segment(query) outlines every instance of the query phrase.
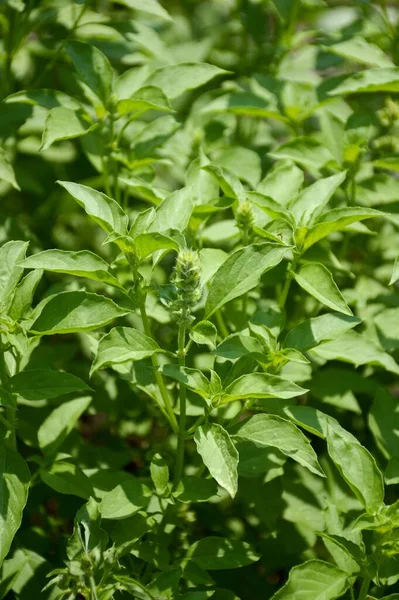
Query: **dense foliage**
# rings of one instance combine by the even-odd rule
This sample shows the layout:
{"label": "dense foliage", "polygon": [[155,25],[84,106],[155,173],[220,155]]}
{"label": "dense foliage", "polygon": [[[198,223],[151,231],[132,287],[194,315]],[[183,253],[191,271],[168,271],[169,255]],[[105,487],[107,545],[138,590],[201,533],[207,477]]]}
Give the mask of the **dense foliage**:
{"label": "dense foliage", "polygon": [[399,599],[399,259],[399,82],[399,7],[394,0],[149,0],[0,0],[1,51],[0,173],[0,599],[177,600],[356,600]]}

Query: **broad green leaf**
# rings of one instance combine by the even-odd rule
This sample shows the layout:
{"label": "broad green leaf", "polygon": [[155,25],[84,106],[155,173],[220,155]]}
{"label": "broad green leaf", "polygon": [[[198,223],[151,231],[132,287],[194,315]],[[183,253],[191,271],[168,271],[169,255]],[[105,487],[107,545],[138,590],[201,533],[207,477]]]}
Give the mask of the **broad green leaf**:
{"label": "broad green leaf", "polygon": [[210,384],[208,380],[200,370],[182,367],[172,364],[165,364],[162,369],[163,373],[167,376],[170,377],[179,382],[203,397],[206,400],[211,399],[212,395],[210,388]]}
{"label": "broad green leaf", "polygon": [[9,241],[0,247],[0,308],[4,308],[9,303],[11,295],[18,283],[23,273],[23,269],[18,264],[25,256],[28,245],[28,242],[18,241]]}
{"label": "broad green leaf", "polygon": [[12,185],[15,189],[20,190],[20,188],[16,180],[14,170],[4,150],[0,148],[0,181],[4,181]]}
{"label": "broad green leaf", "polygon": [[398,256],[395,261],[391,278],[390,282],[390,286],[391,285],[395,283],[399,280],[399,256]]}
{"label": "broad green leaf", "polygon": [[115,276],[111,271],[110,266],[101,258],[95,254],[86,250],[75,252],[55,249],[41,252],[29,257],[20,263],[19,266],[29,269],[41,269],[46,271],[69,274],[102,282],[119,288],[123,288]]}
{"label": "broad green leaf", "polygon": [[375,442],[385,458],[395,457],[399,457],[399,420],[398,401],[396,397],[383,388],[379,388],[376,393],[373,404],[368,415],[368,422],[369,428],[373,435]]}
{"label": "broad green leaf", "polygon": [[155,16],[165,20],[171,21],[171,18],[167,11],[162,7],[158,0],[145,0],[145,3],[141,0],[116,0],[116,3],[120,4],[129,8]]}
{"label": "broad green leaf", "polygon": [[100,339],[98,346],[96,355],[91,370],[91,374],[100,369],[112,364],[122,364],[128,361],[138,361],[151,356],[155,353],[163,351],[153,339],[136,329],[124,327],[115,327],[110,332]]}
{"label": "broad green leaf", "polygon": [[192,90],[201,86],[218,76],[229,74],[229,72],[210,64],[200,62],[196,63],[187,62],[161,67],[154,71],[145,82],[146,85],[156,86],[163,90],[164,94],[169,98],[175,98],[188,91]]}
{"label": "broad green leaf", "polygon": [[384,489],[382,473],[379,470],[374,458],[367,449],[358,442],[348,438],[335,428],[329,426],[327,430],[327,444],[329,454],[341,474],[359,500],[365,507],[368,512],[377,512],[383,503],[384,495]]}
{"label": "broad green leaf", "polygon": [[203,112],[208,113],[232,113],[238,115],[261,119],[272,119],[285,123],[289,120],[278,111],[278,107],[273,103],[267,101],[267,100],[249,92],[236,92],[223,95],[212,101],[204,107]]}
{"label": "broad green leaf", "polygon": [[236,251],[228,257],[226,261],[221,265],[214,276],[208,295],[205,311],[206,319],[225,304],[230,301],[246,293],[258,285],[261,276],[267,271],[279,264],[287,251],[287,247],[280,247],[270,243],[251,245]]}
{"label": "broad green leaf", "polygon": [[10,95],[6,99],[6,103],[21,103],[35,105],[50,109],[61,106],[72,109],[77,110],[81,108],[80,103],[70,96],[61,91],[53,89],[33,89],[29,90],[22,90]]}
{"label": "broad green leaf", "polygon": [[290,161],[283,160],[276,163],[257,187],[257,191],[272,198],[283,206],[287,206],[291,200],[297,196],[304,180],[304,172]]}
{"label": "broad green leaf", "polygon": [[306,291],[322,303],[332,309],[341,313],[352,316],[352,312],[348,306],[345,300],[334,281],[332,274],[322,263],[305,263],[297,272],[293,272],[293,276],[298,284]]}
{"label": "broad green leaf", "polygon": [[118,584],[118,590],[123,590],[127,591],[129,595],[133,596],[136,600],[155,600],[145,586],[138,581],[128,576],[124,575],[112,575]]}
{"label": "broad green leaf", "polygon": [[325,360],[339,360],[353,364],[357,367],[366,364],[376,365],[392,373],[399,374],[399,365],[395,362],[394,358],[382,350],[371,340],[360,334],[353,331],[347,331],[332,341],[327,342],[312,350],[317,356]]}
{"label": "broad green leaf", "polygon": [[157,453],[151,461],[150,468],[150,472],[152,481],[154,485],[156,491],[158,495],[162,495],[166,490],[168,485],[169,479],[169,470],[168,465],[165,459],[161,455]]}
{"label": "broad green leaf", "polygon": [[2,566],[0,569],[0,598],[3,600],[12,589],[16,581],[23,570],[27,562],[26,557],[19,556],[17,551],[13,557],[8,559],[4,561]]}
{"label": "broad green leaf", "polygon": [[190,338],[197,344],[201,345],[202,344],[209,345],[213,350],[216,345],[217,330],[214,324],[209,321],[200,321],[197,323],[190,329],[189,334]]}
{"label": "broad green leaf", "polygon": [[92,389],[80,379],[74,375],[65,372],[48,369],[36,369],[34,370],[24,370],[10,378],[7,383],[7,387],[10,392],[16,394],[22,398],[31,401],[55,398],[65,394],[76,392],[86,392]]}
{"label": "broad green leaf", "polygon": [[188,476],[182,478],[173,493],[174,497],[181,502],[185,503],[200,502],[205,502],[207,501],[218,493],[217,485],[213,479],[206,479],[194,476]]}
{"label": "broad green leaf", "polygon": [[246,566],[259,560],[259,556],[254,552],[249,544],[242,541],[213,536],[215,537],[205,537],[193,544],[190,548],[186,556],[205,570],[215,570],[234,569]]}
{"label": "broad green leaf", "polygon": [[240,199],[244,192],[243,186],[238,178],[235,174],[231,172],[227,169],[215,164],[207,164],[201,168],[211,174],[216,180],[219,183],[220,187],[226,196],[236,199]]}
{"label": "broad green leaf", "polygon": [[263,210],[269,216],[274,219],[281,219],[285,220],[289,223],[293,223],[292,217],[289,211],[285,209],[282,205],[277,202],[270,197],[264,195],[258,192],[246,192],[246,197],[257,206]]}
{"label": "broad green leaf", "polygon": [[327,204],[334,193],[346,178],[346,172],[342,172],[323,179],[319,180],[307,187],[294,199],[290,205],[290,211],[294,216],[299,226],[306,226],[312,223],[318,216]]}
{"label": "broad green leaf", "polygon": [[81,497],[87,499],[93,495],[93,488],[88,477],[83,472],[79,467],[71,462],[60,460],[47,467],[40,468],[40,477],[48,486],[60,493],[65,494],[69,494]]}
{"label": "broad green leaf", "polygon": [[144,259],[151,255],[158,250],[179,250],[179,244],[173,239],[160,233],[154,232],[152,233],[144,233],[139,235],[135,238],[134,243],[137,253],[141,259]]}
{"label": "broad green leaf", "polygon": [[325,477],[323,471],[318,463],[317,456],[308,440],[298,428],[292,423],[276,415],[268,414],[258,414],[248,419],[235,428],[235,434],[238,438],[250,441],[261,447],[273,447],[277,449],[317,475]]}
{"label": "broad green leaf", "polygon": [[258,339],[254,337],[240,333],[235,333],[224,339],[217,347],[215,351],[216,355],[229,360],[235,360],[243,356],[245,356],[251,353],[256,353],[263,354],[265,350],[264,344]]}
{"label": "broad green leaf", "polygon": [[275,159],[289,159],[297,163],[305,168],[316,169],[320,169],[325,165],[334,159],[333,156],[327,148],[312,138],[308,137],[299,137],[284,143],[268,154]]}
{"label": "broad green leaf", "polygon": [[375,44],[368,42],[360,36],[354,36],[347,40],[327,46],[323,46],[323,49],[346,59],[376,67],[393,67],[394,65],[387,55]]}
{"label": "broad green leaf", "polygon": [[310,560],[302,564],[291,569],[288,581],[277,593],[273,595],[272,600],[334,600],[342,596],[349,587],[348,574],[332,564],[319,560]]}
{"label": "broad green leaf", "polygon": [[151,492],[148,487],[144,485],[137,479],[132,476],[127,476],[126,480],[117,486],[103,497],[100,507],[101,517],[107,519],[123,519],[131,516],[143,508],[147,505],[151,496]]}
{"label": "broad green leaf", "polygon": [[195,433],[194,439],[196,444],[198,453],[200,454],[205,465],[208,469],[210,473],[220,486],[227,490],[231,497],[234,498],[237,492],[238,480],[237,466],[239,457],[236,449],[227,431],[220,425],[214,423],[198,427]]}
{"label": "broad green leaf", "polygon": [[88,407],[91,401],[91,397],[82,397],[65,403],[55,408],[43,422],[39,428],[38,435],[39,446],[45,454],[53,454],[58,448],[73,429],[80,417]]}
{"label": "broad green leaf", "polygon": [[112,300],[104,296],[82,291],[66,291],[53,296],[43,307],[39,315],[31,326],[30,332],[40,335],[48,335],[68,333],[82,331],[89,331],[97,329],[110,323],[118,317],[128,314],[130,311],[117,306]]}
{"label": "broad green leaf", "polygon": [[31,475],[27,465],[23,459],[18,453],[3,445],[0,448],[0,568],[8,553],[13,539],[21,524],[23,510],[27,501],[29,484]]}
{"label": "broad green leaf", "polygon": [[244,375],[237,379],[227,387],[220,401],[222,403],[231,402],[237,400],[251,399],[274,398],[289,399],[304,394],[309,391],[281,377],[264,373],[253,373]]}
{"label": "broad green leaf", "polygon": [[374,320],[375,326],[376,326],[379,340],[384,349],[390,350],[399,348],[399,307],[395,308],[388,308],[377,314]]}
{"label": "broad green leaf", "polygon": [[130,517],[116,522],[110,533],[111,538],[115,543],[117,547],[122,547],[127,549],[143,536],[151,530],[151,517],[147,518],[140,513],[137,513]]}
{"label": "broad green leaf", "polygon": [[128,217],[121,208],[115,201],[104,194],[84,185],[71,182],[61,181],[57,182],[66,189],[91,218],[103,229],[109,234],[114,233],[122,235],[127,234]]}
{"label": "broad green leaf", "polygon": [[136,112],[143,113],[150,110],[154,110],[164,112],[173,112],[173,109],[162,90],[154,86],[146,86],[138,90],[130,97],[125,99],[119,100],[116,106],[117,113],[121,116],[123,116],[129,113]]}
{"label": "broad green leaf", "polygon": [[42,270],[38,269],[29,273],[20,281],[15,290],[8,313],[11,318],[15,320],[18,320],[22,318],[31,306],[35,292],[43,274]]}
{"label": "broad green leaf", "polygon": [[329,340],[334,340],[347,331],[359,325],[362,321],[359,317],[342,315],[342,313],[329,313],[308,320],[301,323],[287,334],[284,344],[285,348],[294,348],[300,351],[305,351],[318,345],[322,342]]}
{"label": "broad green leaf", "polygon": [[362,70],[352,75],[347,78],[335,88],[329,92],[329,95],[334,96],[359,93],[382,92],[399,92],[399,67],[388,67],[386,68],[375,68],[367,70]]}
{"label": "broad green leaf", "polygon": [[86,85],[94,92],[104,105],[107,105],[111,93],[113,78],[113,70],[108,59],[99,49],[94,46],[81,41],[69,40],[66,45],[66,50],[80,76]]}
{"label": "broad green leaf", "polygon": [[158,208],[154,219],[149,228],[149,232],[163,232],[172,229],[183,231],[186,227],[191,216],[193,208],[192,191],[190,187],[186,187],[172,193],[164,199]]}
{"label": "broad green leaf", "polygon": [[0,386],[0,406],[4,408],[10,408],[14,410],[15,410],[16,406],[16,401],[14,397],[7,391],[8,390]]}
{"label": "broad green leaf", "polygon": [[232,146],[219,155],[217,161],[220,166],[227,169],[241,180],[248,183],[252,187],[256,188],[256,186],[260,180],[262,171],[261,160],[257,152],[248,148],[241,146]]}
{"label": "broad green leaf", "polygon": [[46,119],[42,137],[42,141],[41,150],[45,150],[51,146],[54,142],[62,140],[76,138],[85,135],[90,131],[91,123],[87,121],[74,110],[62,106],[51,109]]}
{"label": "broad green leaf", "polygon": [[341,231],[351,224],[375,217],[383,217],[385,213],[372,209],[357,207],[342,208],[334,209],[323,214],[313,226],[307,231],[303,245],[303,250],[305,250],[323,238],[336,231]]}
{"label": "broad green leaf", "polygon": [[173,600],[179,595],[179,584],[182,574],[182,569],[180,568],[174,568],[157,574],[147,587],[147,590],[156,598],[161,598],[167,600]]}

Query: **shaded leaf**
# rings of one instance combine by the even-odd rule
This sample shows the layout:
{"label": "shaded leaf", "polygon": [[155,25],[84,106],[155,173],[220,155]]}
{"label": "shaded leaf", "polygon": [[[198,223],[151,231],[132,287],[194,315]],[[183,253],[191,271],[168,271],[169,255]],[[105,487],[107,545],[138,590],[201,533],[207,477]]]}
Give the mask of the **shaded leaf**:
{"label": "shaded leaf", "polygon": [[200,454],[205,465],[208,469],[212,476],[220,486],[227,490],[232,498],[236,495],[238,483],[237,464],[238,466],[238,453],[227,431],[220,425],[214,423],[198,427],[195,433],[194,439],[196,444],[198,453]]}

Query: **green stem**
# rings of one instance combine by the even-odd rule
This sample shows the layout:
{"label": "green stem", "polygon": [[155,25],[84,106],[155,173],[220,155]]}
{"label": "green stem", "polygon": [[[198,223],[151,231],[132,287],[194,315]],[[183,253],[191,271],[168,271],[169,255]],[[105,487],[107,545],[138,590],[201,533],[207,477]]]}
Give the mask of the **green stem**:
{"label": "green stem", "polygon": [[279,305],[281,310],[282,310],[286,307],[285,306],[290,288],[293,279],[292,272],[294,272],[297,266],[299,260],[299,256],[295,256],[293,260],[291,265],[290,272],[287,273],[287,277],[281,294],[279,300]]}
{"label": "green stem", "polygon": [[91,573],[89,577],[90,589],[90,600],[98,600],[98,598],[96,588],[96,584],[94,578],[92,574]]}
{"label": "green stem", "polygon": [[371,581],[371,578],[367,575],[366,575],[363,580],[363,581],[358,598],[358,600],[367,600],[368,596],[368,592]]}
{"label": "green stem", "polygon": [[215,316],[219,330],[223,337],[224,338],[228,337],[230,334],[225,323],[221,309],[220,309],[216,311]]}
{"label": "green stem", "polygon": [[[163,380],[162,374],[159,370],[159,362],[156,354],[153,354],[151,359],[154,370],[155,378],[163,401],[166,414],[170,424],[174,432],[177,433],[179,429],[176,417],[174,413],[168,391]],[[148,317],[145,308],[145,296],[141,294],[140,305],[140,312],[145,334],[152,338],[152,335]]]}
{"label": "green stem", "polygon": [[[182,381],[179,385],[179,403],[180,412],[179,425],[178,444],[175,470],[174,485],[176,486],[181,479],[183,473],[184,461],[184,454],[186,419],[186,388]],[[184,322],[179,324],[178,339],[178,354],[179,366],[183,369],[185,366],[185,347],[186,327]]]}

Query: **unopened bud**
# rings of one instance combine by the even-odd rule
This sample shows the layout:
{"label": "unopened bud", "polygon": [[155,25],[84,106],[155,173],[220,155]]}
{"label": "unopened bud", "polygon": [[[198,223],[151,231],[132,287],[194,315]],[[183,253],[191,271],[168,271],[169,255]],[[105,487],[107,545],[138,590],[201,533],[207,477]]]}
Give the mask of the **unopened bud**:
{"label": "unopened bud", "polygon": [[254,222],[254,215],[252,206],[250,202],[246,200],[240,203],[237,209],[236,216],[237,227],[242,231],[249,231],[253,228]]}
{"label": "unopened bud", "polygon": [[174,282],[176,286],[178,295],[180,296],[183,303],[189,308],[193,306],[199,301],[201,294],[201,271],[198,253],[189,249],[182,249],[178,254],[174,274]]}

